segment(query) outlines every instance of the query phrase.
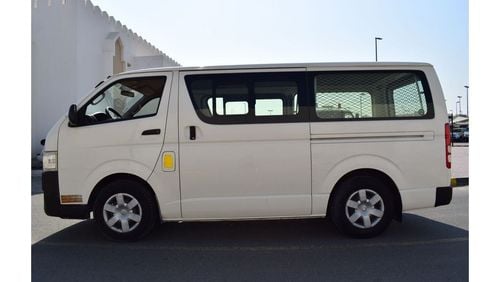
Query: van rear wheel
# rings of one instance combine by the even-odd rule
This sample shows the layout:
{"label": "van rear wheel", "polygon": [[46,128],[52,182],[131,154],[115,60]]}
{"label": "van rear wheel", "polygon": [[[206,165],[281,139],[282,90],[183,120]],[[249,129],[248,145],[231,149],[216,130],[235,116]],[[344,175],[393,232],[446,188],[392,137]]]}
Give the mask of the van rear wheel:
{"label": "van rear wheel", "polygon": [[356,238],[368,238],[376,236],[383,232],[388,227],[392,220],[394,208],[394,198],[389,188],[385,183],[376,177],[360,175],[354,176],[342,182],[334,193],[334,197],[330,209],[331,219],[339,230],[343,233]]}
{"label": "van rear wheel", "polygon": [[158,215],[153,197],[146,187],[138,182],[126,179],[128,180],[118,180],[106,185],[97,197],[93,210],[94,218],[106,237],[113,240],[124,241],[134,241],[144,237],[152,231],[156,224]]}

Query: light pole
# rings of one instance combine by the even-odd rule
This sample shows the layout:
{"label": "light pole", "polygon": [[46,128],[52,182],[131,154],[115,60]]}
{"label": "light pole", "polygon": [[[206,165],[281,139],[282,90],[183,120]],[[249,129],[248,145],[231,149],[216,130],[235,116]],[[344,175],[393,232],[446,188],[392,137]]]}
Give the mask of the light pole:
{"label": "light pole", "polygon": [[461,115],[462,114],[461,109],[461,100],[462,96],[457,96],[459,100],[458,102],[459,106],[459,114]]}
{"label": "light pole", "polygon": [[378,59],[377,46],[377,42],[378,40],[382,40],[384,38],[379,37],[375,37],[375,60],[377,63]]}
{"label": "light pole", "polygon": [[362,97],[364,94],[365,93],[360,93],[359,97],[360,105],[360,119],[362,116]]}
{"label": "light pole", "polygon": [[456,101],[456,107],[455,116],[459,115],[458,114],[458,107],[459,101]]}
{"label": "light pole", "polygon": [[467,108],[466,106],[467,114],[467,118],[469,113],[468,106],[469,104],[468,99],[468,92],[469,86],[467,85],[463,86],[466,88],[466,100]]}

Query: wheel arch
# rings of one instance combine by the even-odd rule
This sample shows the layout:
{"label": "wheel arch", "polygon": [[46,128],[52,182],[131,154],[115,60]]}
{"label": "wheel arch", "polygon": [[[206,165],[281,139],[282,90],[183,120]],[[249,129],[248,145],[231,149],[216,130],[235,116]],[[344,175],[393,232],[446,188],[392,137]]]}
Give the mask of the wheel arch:
{"label": "wheel arch", "polygon": [[370,168],[364,168],[351,171],[345,174],[336,182],[331,191],[329,196],[326,215],[330,217],[330,208],[336,193],[337,189],[343,182],[352,177],[357,176],[368,176],[377,178],[383,181],[387,185],[394,196],[394,211],[393,218],[399,221],[403,220],[402,219],[402,202],[400,193],[396,184],[390,176],[383,172],[379,170]]}
{"label": "wheel arch", "polygon": [[89,211],[93,211],[94,205],[98,195],[106,186],[106,185],[115,181],[125,179],[137,182],[146,188],[146,189],[154,199],[155,207],[158,214],[158,218],[161,219],[161,213],[157,196],[149,183],[142,178],[136,175],[128,173],[116,173],[107,176],[100,180],[95,186],[92,190],[89,197],[88,203],[87,203]]}

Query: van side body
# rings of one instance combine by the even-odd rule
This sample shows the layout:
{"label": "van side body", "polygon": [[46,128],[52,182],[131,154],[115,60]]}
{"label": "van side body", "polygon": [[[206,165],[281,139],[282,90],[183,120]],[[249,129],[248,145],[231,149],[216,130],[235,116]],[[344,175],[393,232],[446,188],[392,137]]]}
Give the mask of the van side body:
{"label": "van side body", "polygon": [[[47,135],[44,152],[43,190],[47,215],[65,218],[86,218],[100,216],[110,229],[121,234],[140,226],[147,215],[147,203],[133,201],[150,196],[156,219],[163,221],[225,220],[324,217],[332,214],[366,233],[390,213],[390,218],[400,219],[402,211],[445,205],[451,201],[449,150],[446,133],[448,118],[442,89],[432,65],[423,63],[318,63],[302,64],[228,66],[196,68],[182,67],[141,70],[123,73],[112,77],[100,85],[76,107],[78,122],[62,117]],[[119,190],[118,183],[136,183],[126,192],[105,194],[106,190]],[[351,182],[366,187],[366,191],[350,190]],[[136,218],[120,217],[119,212],[140,215]],[[134,189],[144,189],[144,195],[134,196]],[[118,208],[124,202],[136,208]]]}

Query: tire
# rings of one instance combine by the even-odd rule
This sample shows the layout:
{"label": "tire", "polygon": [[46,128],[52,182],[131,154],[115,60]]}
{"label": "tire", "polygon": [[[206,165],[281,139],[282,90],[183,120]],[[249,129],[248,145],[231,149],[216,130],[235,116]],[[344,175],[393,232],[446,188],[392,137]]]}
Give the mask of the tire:
{"label": "tire", "polygon": [[106,185],[97,196],[93,209],[94,218],[102,232],[108,239],[120,241],[136,241],[148,235],[154,228],[158,220],[158,213],[154,197],[147,189],[144,185],[132,180],[125,179],[121,180],[117,180]]}
{"label": "tire", "polygon": [[343,233],[355,238],[370,238],[378,235],[387,229],[392,220],[394,212],[394,197],[391,191],[383,181],[376,177],[365,175],[357,175],[349,178],[341,183],[336,189],[330,208],[330,215],[331,219],[337,228]]}

